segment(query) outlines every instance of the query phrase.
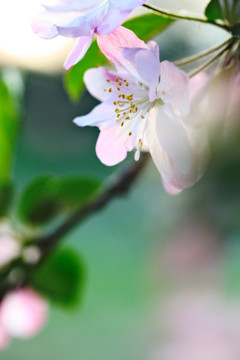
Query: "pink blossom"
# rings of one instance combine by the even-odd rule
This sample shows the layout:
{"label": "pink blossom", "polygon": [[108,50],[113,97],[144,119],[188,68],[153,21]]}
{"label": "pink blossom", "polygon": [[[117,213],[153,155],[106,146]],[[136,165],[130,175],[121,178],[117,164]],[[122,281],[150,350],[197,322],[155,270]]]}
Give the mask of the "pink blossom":
{"label": "pink blossom", "polygon": [[0,322],[2,325],[2,327],[9,336],[16,337],[24,339],[29,338],[37,334],[42,328],[45,324],[47,319],[48,311],[48,307],[46,302],[36,292],[29,288],[22,288],[6,295],[1,304]]}
{"label": "pink blossom", "polygon": [[65,68],[68,69],[82,59],[90,46],[94,37],[94,34],[104,35],[110,33],[123,23],[132,10],[139,6],[141,6],[146,0],[88,0],[83,1],[77,0],[56,0],[49,2],[44,6],[45,10],[34,20],[32,25],[33,31],[42,37],[48,39],[60,35],[73,38],[78,38],[76,45],[67,59],[65,63]]}
{"label": "pink blossom", "polygon": [[162,338],[159,345],[150,359],[157,360],[161,359],[168,360],[238,360],[240,357],[240,348],[239,344],[240,328],[239,322],[240,310],[239,303],[232,303],[221,297],[220,293],[214,290],[202,290],[198,293],[193,290],[183,292],[181,295],[177,294],[167,299],[165,306],[161,310],[160,319],[162,330],[167,336]]}
{"label": "pink blossom", "polygon": [[195,153],[187,129],[181,120],[181,116],[187,115],[189,108],[189,82],[187,74],[180,70],[167,60],[160,63],[158,45],[152,41],[146,44],[142,41],[132,32],[122,27],[120,27],[109,35],[98,37],[98,44],[101,50],[110,61],[115,64],[117,71],[109,70],[103,67],[90,69],[85,73],[84,80],[89,92],[103,103],[95,107],[88,115],[78,117],[73,121],[80,126],[98,126],[101,131],[96,146],[96,154],[104,164],[109,166],[117,164],[125,159],[128,151],[135,149],[135,160],[139,160],[141,149],[148,149],[164,181],[177,189],[181,189],[191,186],[197,179]]}

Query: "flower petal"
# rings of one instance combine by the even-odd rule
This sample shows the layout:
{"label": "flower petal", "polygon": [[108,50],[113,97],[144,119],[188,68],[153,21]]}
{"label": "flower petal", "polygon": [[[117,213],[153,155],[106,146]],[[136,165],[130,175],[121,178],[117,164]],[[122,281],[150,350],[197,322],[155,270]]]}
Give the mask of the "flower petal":
{"label": "flower petal", "polygon": [[116,125],[115,118],[116,118],[113,105],[112,102],[108,103],[105,102],[98,105],[89,113],[86,115],[80,116],[75,118],[73,121],[75,124],[82,127],[87,126],[97,126],[101,128],[109,128],[107,127]]}
{"label": "flower petal", "polygon": [[179,112],[183,115],[187,114],[189,110],[189,80],[187,74],[168,61],[162,61],[161,64],[161,75],[160,84],[158,90],[159,97],[163,100],[164,103],[167,103],[172,105],[175,111]]}
{"label": "flower petal", "polygon": [[172,109],[165,106],[156,105],[151,111],[148,130],[148,142],[151,154],[156,165],[164,180],[179,189],[182,189],[191,186],[197,179],[197,169],[195,159],[195,153],[190,142],[186,129],[182,123],[171,110]]}
{"label": "flower petal", "polygon": [[98,25],[102,20],[105,14],[107,13],[109,4],[108,2],[105,2],[95,7],[79,16],[79,14],[77,11],[75,17],[71,22],[63,24],[64,25],[57,26],[58,33],[63,36],[68,37],[73,37],[86,36],[92,33],[96,29]]}
{"label": "flower petal", "polygon": [[71,52],[67,58],[64,64],[64,68],[67,70],[69,69],[77,63],[83,58],[90,46],[92,42],[94,37],[94,33],[93,33],[89,36],[83,36],[78,39],[76,44]]}
{"label": "flower petal", "polygon": [[86,4],[84,5],[85,11],[79,11],[82,6],[78,9],[77,2],[66,2],[66,4],[62,0],[59,4],[59,2],[54,6],[45,6],[45,10],[41,12],[38,16],[32,23],[32,28],[35,33],[44,38],[52,38],[59,35],[76,38],[74,37],[86,36],[90,35],[96,28],[101,21],[108,10],[109,2],[105,1],[101,4],[86,8]]}
{"label": "flower petal", "polygon": [[65,0],[54,0],[52,1],[48,0],[47,4],[43,4],[44,8],[50,11],[58,12],[77,11],[84,11],[88,10],[92,7],[97,6],[98,2],[100,1],[94,0],[89,0],[82,2],[78,0],[69,0],[71,1]]}
{"label": "flower petal", "polygon": [[140,78],[143,79],[143,83],[147,84],[149,87],[149,99],[152,103],[157,97],[157,87],[159,80],[160,73],[159,50],[157,51],[158,47],[156,43],[156,47],[152,49],[152,48],[143,49],[141,48],[123,48],[123,56],[128,60],[132,62],[135,66]]}
{"label": "flower petal", "polygon": [[96,146],[96,153],[98,157],[102,163],[108,166],[112,166],[117,164],[124,160],[126,158],[127,154],[127,149],[124,144],[123,139],[122,137],[119,137],[119,128],[114,127],[110,129],[102,130],[99,135]]}
{"label": "flower petal", "polygon": [[110,93],[107,91],[105,91],[108,85],[107,84],[106,79],[110,78],[111,74],[103,67],[98,67],[100,68],[92,68],[87,70],[84,74],[84,82],[88,90],[92,96],[101,101],[105,101],[106,100],[110,97]]}
{"label": "flower petal", "polygon": [[114,63],[120,71],[130,72],[130,67],[134,69],[131,63],[123,56],[122,52],[122,48],[147,48],[147,45],[141,40],[131,31],[123,27],[119,27],[114,31],[107,35],[98,36],[97,39],[98,45],[100,49],[103,53],[108,59],[110,61]]}
{"label": "flower petal", "polygon": [[124,22],[132,11],[134,9],[142,5],[146,0],[120,0],[122,1],[116,0],[111,0],[109,9],[106,15],[100,23],[97,28],[97,32],[102,35],[106,35],[114,30]]}

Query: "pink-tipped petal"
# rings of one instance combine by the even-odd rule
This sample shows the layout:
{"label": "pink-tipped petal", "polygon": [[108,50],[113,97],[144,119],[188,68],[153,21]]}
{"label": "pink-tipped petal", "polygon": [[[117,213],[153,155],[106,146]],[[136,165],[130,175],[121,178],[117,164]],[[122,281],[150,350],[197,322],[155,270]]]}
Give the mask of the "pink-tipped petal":
{"label": "pink-tipped petal", "polygon": [[147,45],[135,35],[132,31],[127,29],[123,27],[119,27],[114,31],[108,35],[98,36],[97,39],[98,45],[103,54],[107,57],[109,61],[113,62],[119,70],[123,70],[129,72],[129,67],[132,64],[126,59],[125,59],[122,53],[122,48],[146,48],[147,50]]}
{"label": "pink-tipped petal", "polygon": [[85,36],[81,37],[78,39],[76,44],[66,60],[64,64],[64,68],[67,70],[68,70],[77,63],[84,57],[92,42],[94,37],[94,34],[89,35],[91,36]]}
{"label": "pink-tipped petal", "polygon": [[45,324],[47,320],[48,314],[48,307],[46,302],[36,293],[32,290],[28,288],[24,288],[17,290],[10,293],[3,299],[1,306],[1,316],[2,324],[7,333],[12,336],[24,339],[29,338],[35,335],[42,329]]}
{"label": "pink-tipped petal", "polygon": [[118,128],[110,128],[112,129],[102,130],[99,135],[96,146],[96,153],[98,157],[102,163],[108,166],[112,166],[117,164],[124,160],[126,158],[127,154],[127,149],[124,144],[123,139],[117,135],[119,135],[119,133]]}
{"label": "pink-tipped petal", "polygon": [[186,115],[189,111],[189,79],[186,73],[179,69],[171,63],[167,61],[163,61],[161,64],[161,77],[160,84],[158,89],[159,97],[161,97],[164,103],[168,103],[172,105],[176,111],[180,112],[182,115]]}

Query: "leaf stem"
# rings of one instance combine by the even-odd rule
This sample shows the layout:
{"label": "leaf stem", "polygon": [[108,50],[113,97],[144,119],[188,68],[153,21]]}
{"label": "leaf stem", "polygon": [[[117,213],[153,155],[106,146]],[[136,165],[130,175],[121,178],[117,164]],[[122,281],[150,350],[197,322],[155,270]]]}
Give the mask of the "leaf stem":
{"label": "leaf stem", "polygon": [[184,58],[178,61],[176,61],[173,63],[177,66],[183,66],[188,64],[199,60],[207,56],[220,49],[231,42],[232,40],[232,38],[228,38],[227,40],[210,49],[206,50],[195,55]]}
{"label": "leaf stem", "polygon": [[189,14],[185,15],[182,13],[173,12],[165,10],[159,9],[159,8],[152,5],[144,4],[143,6],[148,9],[153,11],[164,17],[173,19],[177,20],[178,19],[193,21],[199,22],[207,24],[211,24],[219,27],[229,32],[230,32],[230,28],[226,25],[219,21],[212,21],[205,17],[201,17],[194,14]]}

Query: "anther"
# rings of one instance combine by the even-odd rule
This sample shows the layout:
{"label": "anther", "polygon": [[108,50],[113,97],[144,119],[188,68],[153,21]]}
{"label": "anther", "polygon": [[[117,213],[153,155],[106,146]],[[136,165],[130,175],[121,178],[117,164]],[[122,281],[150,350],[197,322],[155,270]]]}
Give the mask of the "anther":
{"label": "anther", "polygon": [[109,88],[109,93],[113,92],[112,91],[112,88]]}
{"label": "anther", "polygon": [[130,133],[127,135],[131,136],[132,134],[132,132],[128,132]]}

